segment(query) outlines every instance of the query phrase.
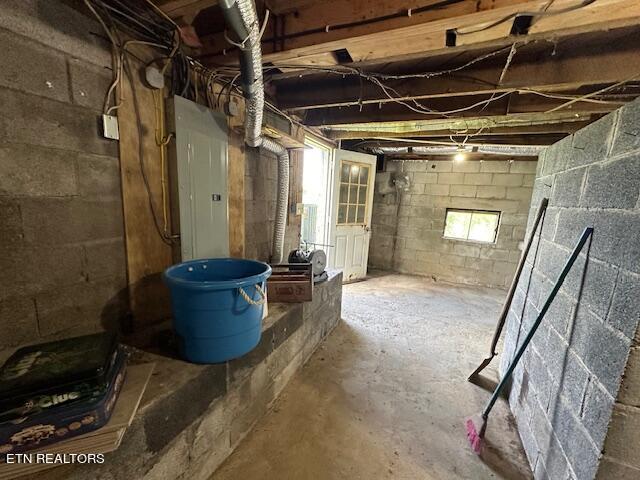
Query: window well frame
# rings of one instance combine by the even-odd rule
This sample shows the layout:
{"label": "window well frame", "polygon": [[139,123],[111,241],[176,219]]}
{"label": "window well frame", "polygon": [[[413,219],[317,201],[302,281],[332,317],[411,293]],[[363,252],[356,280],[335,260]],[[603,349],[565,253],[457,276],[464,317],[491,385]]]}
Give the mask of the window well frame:
{"label": "window well frame", "polygon": [[[497,240],[502,212],[493,210],[472,209],[454,208],[446,208],[443,231],[443,238],[457,241],[477,243],[488,245],[495,244]],[[496,225],[494,231],[493,239],[489,241],[480,240],[469,238],[469,235],[471,223],[474,214],[490,214],[496,216]],[[464,237],[450,236],[446,235],[447,225],[447,220],[450,212],[469,214],[469,227],[466,233],[466,238]]]}

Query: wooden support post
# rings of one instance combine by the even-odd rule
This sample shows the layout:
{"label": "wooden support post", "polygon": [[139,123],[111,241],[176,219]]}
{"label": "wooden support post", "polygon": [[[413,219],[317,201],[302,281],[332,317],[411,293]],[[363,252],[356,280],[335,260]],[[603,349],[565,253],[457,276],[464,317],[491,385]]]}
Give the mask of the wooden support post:
{"label": "wooden support post", "polygon": [[228,162],[229,230],[229,242],[230,256],[242,258],[245,256],[245,155],[244,139],[242,134],[230,129],[229,131]]}
{"label": "wooden support post", "polygon": [[[170,316],[170,308],[168,292],[162,281],[162,273],[172,262],[171,246],[166,244],[156,226],[150,204],[153,202],[159,227],[163,229],[162,184],[162,175],[160,149],[156,143],[155,135],[156,127],[156,115],[153,91],[145,87],[138,78],[136,69],[140,65],[131,61],[133,84],[137,101],[135,102],[131,84],[125,75],[119,85],[122,104],[118,111],[120,138],[119,147],[127,259],[128,284],[130,308],[134,318],[134,328],[154,323]],[[150,193],[145,185],[142,168],[144,168]],[[142,142],[142,160],[140,156],[139,141]]]}

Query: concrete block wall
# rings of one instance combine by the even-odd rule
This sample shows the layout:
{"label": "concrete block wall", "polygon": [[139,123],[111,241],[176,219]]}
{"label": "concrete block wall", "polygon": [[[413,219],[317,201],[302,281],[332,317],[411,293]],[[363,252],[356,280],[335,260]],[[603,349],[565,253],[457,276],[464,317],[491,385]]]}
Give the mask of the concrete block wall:
{"label": "concrete block wall", "polygon": [[[101,26],[63,0],[8,0],[3,2],[0,18],[0,103],[4,109],[0,121],[0,216],[2,223],[0,240],[0,329],[0,348],[78,335],[115,325],[128,311],[125,248],[118,143],[101,137],[99,123],[104,97],[111,81],[111,54],[108,44],[98,36]],[[275,209],[276,159],[272,156],[261,157],[258,149],[246,149],[246,257],[265,260],[269,258]],[[292,154],[291,169],[291,202],[299,201],[303,164]],[[297,245],[301,218],[290,214],[285,245],[287,251]]]}
{"label": "concrete block wall", "polygon": [[[510,400],[524,447],[537,479],[623,479],[640,478],[640,402],[638,338],[637,332],[640,313],[640,102],[636,101],[592,124],[546,149],[538,162],[532,206],[547,196],[550,201],[540,236],[530,254],[509,314],[501,367],[503,371],[540,310],[569,253],[585,227],[594,226],[593,238],[579,258],[552,305],[515,373]],[[535,213],[532,208],[529,218],[529,229]]]}
{"label": "concrete block wall", "polygon": [[126,265],[117,143],[103,139],[99,134],[98,121],[105,93],[111,77],[109,48],[93,33],[101,28],[62,1],[8,0],[3,3],[0,18],[0,106],[0,218],[2,222],[0,237],[0,348],[94,331],[117,322],[126,307]]}
{"label": "concrete block wall", "polygon": [[[535,161],[509,159],[455,162],[450,158],[434,157],[426,161],[387,161],[385,172],[377,173],[373,207],[372,230],[369,263],[371,267],[427,276],[439,280],[487,286],[507,287],[510,283],[520,256],[520,244],[524,238],[536,166]],[[489,210],[502,212],[496,242],[491,244],[443,238],[446,208]],[[391,183],[393,176],[402,172],[408,175],[411,183],[410,191],[397,194]]]}
{"label": "concrete block wall", "polygon": [[[269,262],[273,237],[277,192],[277,157],[263,150],[245,147],[246,156],[245,173],[245,257]],[[302,153],[295,151],[290,151],[290,179],[289,206],[295,206],[296,202],[300,202],[302,197]],[[289,207],[289,212],[285,235],[284,251],[285,261],[289,251],[299,246],[301,225],[301,217],[294,214]]]}
{"label": "concrete block wall", "polygon": [[331,331],[338,325],[341,315],[342,285],[342,272],[331,271],[327,282],[318,285],[314,290],[314,301],[301,304],[269,304],[269,315],[264,321],[261,341],[255,349],[241,358],[217,365],[195,365],[166,357],[138,351],[132,361],[138,363],[155,362],[156,366],[134,421],[128,429],[118,450],[106,455],[104,464],[65,465],[42,473],[39,478],[43,480],[75,480],[96,479],[125,480],[133,479],[156,480],[172,479],[191,480],[207,480],[265,414],[287,384]]}

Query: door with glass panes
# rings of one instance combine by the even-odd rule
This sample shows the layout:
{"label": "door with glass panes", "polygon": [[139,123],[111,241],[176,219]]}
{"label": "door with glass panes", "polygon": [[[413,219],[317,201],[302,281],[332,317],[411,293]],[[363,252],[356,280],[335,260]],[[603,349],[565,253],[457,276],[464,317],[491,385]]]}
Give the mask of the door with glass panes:
{"label": "door with glass panes", "polygon": [[329,261],[331,267],[342,269],[344,282],[366,277],[371,228],[371,221],[376,163],[376,156],[341,150],[336,150],[335,159],[333,215],[332,254]]}

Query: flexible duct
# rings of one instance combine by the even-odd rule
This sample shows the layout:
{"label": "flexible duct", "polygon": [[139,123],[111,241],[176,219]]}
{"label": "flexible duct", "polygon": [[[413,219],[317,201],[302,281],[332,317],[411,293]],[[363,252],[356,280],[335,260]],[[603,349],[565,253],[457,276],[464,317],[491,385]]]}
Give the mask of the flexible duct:
{"label": "flexible duct", "polygon": [[546,147],[535,145],[467,145],[463,148],[453,145],[450,146],[444,145],[442,146],[426,146],[404,147],[392,147],[380,146],[372,148],[372,153],[379,154],[403,154],[426,155],[449,155],[461,151],[473,153],[514,156],[537,156]]}
{"label": "flexible duct", "polygon": [[274,141],[268,138],[264,138],[262,142],[262,148],[275,154],[278,159],[278,181],[277,190],[276,213],[273,236],[272,259],[272,263],[281,263],[283,258],[285,233],[288,205],[289,183],[289,156],[286,148]]}
{"label": "flexible duct", "polygon": [[235,36],[234,41],[242,45],[240,61],[243,92],[245,97],[246,112],[245,129],[245,142],[252,147],[261,147],[277,156],[278,162],[278,170],[276,214],[273,237],[271,263],[281,263],[283,258],[289,188],[289,156],[286,148],[271,139],[262,137],[262,123],[264,104],[264,97],[260,35],[260,27],[257,16],[254,0],[221,0],[220,4],[226,21]]}

